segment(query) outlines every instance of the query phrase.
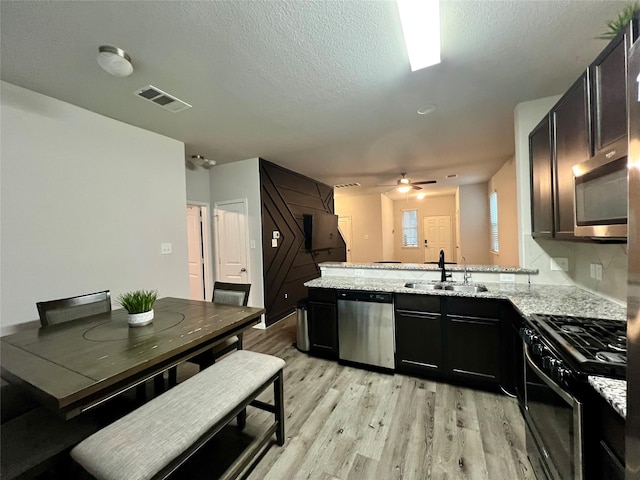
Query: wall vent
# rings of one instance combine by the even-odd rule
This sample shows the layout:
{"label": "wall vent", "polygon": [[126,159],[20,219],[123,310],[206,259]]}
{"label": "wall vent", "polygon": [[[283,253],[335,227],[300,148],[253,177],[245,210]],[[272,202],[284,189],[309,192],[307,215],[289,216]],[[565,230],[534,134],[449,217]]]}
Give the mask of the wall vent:
{"label": "wall vent", "polygon": [[145,100],[153,103],[171,112],[176,113],[192,107],[191,105],[151,85],[149,85],[132,92],[137,96]]}
{"label": "wall vent", "polygon": [[343,188],[358,187],[362,184],[355,182],[353,183],[338,184],[333,186],[335,188]]}

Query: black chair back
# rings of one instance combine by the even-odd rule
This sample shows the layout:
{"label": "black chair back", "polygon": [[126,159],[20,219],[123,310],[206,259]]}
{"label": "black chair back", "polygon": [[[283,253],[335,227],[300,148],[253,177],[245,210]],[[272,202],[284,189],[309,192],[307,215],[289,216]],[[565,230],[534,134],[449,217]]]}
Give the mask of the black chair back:
{"label": "black chair back", "polygon": [[214,285],[213,296],[212,301],[215,303],[219,303],[242,306],[247,306],[251,284],[219,282],[216,281]]}
{"label": "black chair back", "polygon": [[94,315],[111,311],[111,307],[110,290],[104,291],[68,298],[36,303],[42,327],[66,322]]}

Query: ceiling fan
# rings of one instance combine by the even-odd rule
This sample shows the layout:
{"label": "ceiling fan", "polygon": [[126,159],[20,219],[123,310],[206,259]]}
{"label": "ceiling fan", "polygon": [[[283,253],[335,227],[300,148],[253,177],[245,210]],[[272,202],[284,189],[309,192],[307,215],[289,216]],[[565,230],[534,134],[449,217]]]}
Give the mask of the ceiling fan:
{"label": "ceiling fan", "polygon": [[411,190],[420,190],[423,188],[418,185],[434,184],[438,182],[435,180],[429,180],[414,182],[411,181],[411,179],[406,177],[406,173],[401,173],[401,178],[397,180],[396,185],[379,185],[382,186],[387,186],[398,187],[398,189],[401,193],[405,193]]}

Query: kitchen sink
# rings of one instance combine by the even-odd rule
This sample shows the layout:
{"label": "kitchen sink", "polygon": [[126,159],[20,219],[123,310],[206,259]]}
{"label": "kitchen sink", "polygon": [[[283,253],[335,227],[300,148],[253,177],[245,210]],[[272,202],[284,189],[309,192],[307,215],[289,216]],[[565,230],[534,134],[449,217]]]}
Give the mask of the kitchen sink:
{"label": "kitchen sink", "polygon": [[482,285],[470,285],[460,284],[458,285],[446,285],[442,288],[445,290],[461,292],[466,293],[473,293],[486,292],[487,288]]}
{"label": "kitchen sink", "polygon": [[441,283],[419,282],[409,282],[405,284],[405,288],[410,288],[424,290],[439,290],[443,289],[443,285]]}

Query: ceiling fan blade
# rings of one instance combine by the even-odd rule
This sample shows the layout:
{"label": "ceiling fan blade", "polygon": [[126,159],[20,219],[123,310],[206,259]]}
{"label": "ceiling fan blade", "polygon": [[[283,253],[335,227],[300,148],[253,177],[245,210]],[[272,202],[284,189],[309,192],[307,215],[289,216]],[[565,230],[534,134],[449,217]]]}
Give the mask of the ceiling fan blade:
{"label": "ceiling fan blade", "polygon": [[413,185],[419,185],[434,184],[438,182],[435,180],[426,180],[428,181],[412,182]]}
{"label": "ceiling fan blade", "polygon": [[411,184],[411,189],[414,190],[420,190],[423,188],[419,186],[418,186],[415,184]]}

